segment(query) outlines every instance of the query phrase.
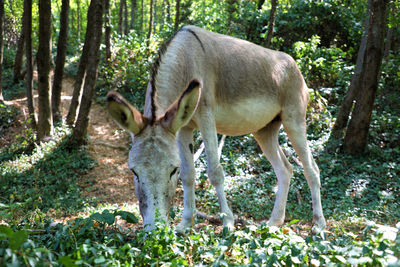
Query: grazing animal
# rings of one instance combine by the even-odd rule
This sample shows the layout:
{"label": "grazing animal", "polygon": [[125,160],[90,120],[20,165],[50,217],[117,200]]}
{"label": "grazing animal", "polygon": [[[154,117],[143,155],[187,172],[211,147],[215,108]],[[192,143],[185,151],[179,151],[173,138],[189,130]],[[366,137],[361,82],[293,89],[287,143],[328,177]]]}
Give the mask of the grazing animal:
{"label": "grazing animal", "polygon": [[217,133],[234,136],[252,133],[267,158],[271,163],[278,180],[278,191],[269,224],[278,226],[284,222],[287,197],[293,168],[286,158],[278,142],[278,132],[282,124],[292,144],[302,163],[306,179],[311,190],[313,214],[313,232],[320,232],[326,225],[321,204],[319,170],[313,158],[306,139],[306,108],[308,104],[308,88],[294,60],[287,54],[261,47],[247,41],[215,33],[193,26],[185,26],[172,37],[156,63],[147,88],[144,114],[140,113],[116,92],[109,92],[107,96],[109,113],[118,124],[132,134],[133,144],[129,154],[129,167],[133,173],[136,193],[145,229],[153,229],[157,213],[161,219],[167,219],[176,188],[179,175],[182,180],[184,191],[184,208],[182,221],[177,227],[183,229],[192,226],[195,209],[195,170],[193,160],[193,130],[198,128],[205,144],[208,176],[216,191],[223,219],[223,225],[232,228],[234,223],[234,217],[228,205],[224,191],[224,176],[223,169],[219,162]]}

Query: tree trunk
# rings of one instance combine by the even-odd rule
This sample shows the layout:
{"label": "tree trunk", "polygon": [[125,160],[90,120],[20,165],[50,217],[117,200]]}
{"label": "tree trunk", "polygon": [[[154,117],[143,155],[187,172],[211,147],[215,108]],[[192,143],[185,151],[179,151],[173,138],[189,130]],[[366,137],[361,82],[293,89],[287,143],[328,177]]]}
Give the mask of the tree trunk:
{"label": "tree trunk", "polygon": [[57,52],[56,65],[54,73],[54,77],[52,91],[52,107],[53,121],[57,122],[61,120],[62,116],[60,113],[60,105],[62,85],[62,80],[63,78],[65,61],[67,45],[68,35],[68,29],[69,7],[69,0],[62,0],[62,4],[60,18],[60,29],[57,46]]}
{"label": "tree trunk", "polygon": [[157,0],[153,0],[154,2],[154,11],[153,26],[153,33],[156,33],[157,17]]}
{"label": "tree trunk", "polygon": [[150,14],[149,27],[147,37],[148,46],[150,42],[150,38],[152,33],[153,15],[153,0],[150,0]]}
{"label": "tree trunk", "polygon": [[39,107],[38,126],[37,130],[38,136],[38,140],[41,141],[47,136],[51,136],[52,126],[51,99],[50,84],[50,57],[51,53],[50,49],[51,31],[51,0],[39,0],[39,44],[37,56],[38,80]]}
{"label": "tree trunk", "polygon": [[130,25],[130,29],[133,29],[135,20],[136,19],[135,16],[137,5],[137,0],[131,0],[131,12],[130,17],[131,15]]}
{"label": "tree trunk", "polygon": [[170,4],[169,0],[166,0],[166,19],[169,24],[171,23],[171,17]]}
{"label": "tree trunk", "polygon": [[[74,85],[74,89],[73,94],[66,121],[68,125],[72,127],[75,122],[77,111],[80,107],[80,104],[82,95],[82,91],[83,87],[82,86],[85,79],[86,73],[89,54],[89,43],[92,38],[93,33],[95,29],[93,24],[91,21],[93,16],[95,15],[94,10],[89,8],[88,12],[88,22],[85,36],[85,40],[82,53],[80,60],[77,74],[75,80]],[[92,0],[91,2],[102,1],[100,0]]]}
{"label": "tree trunk", "polygon": [[174,30],[177,31],[179,26],[180,20],[180,0],[176,0],[176,8],[175,19]]}
{"label": "tree trunk", "polygon": [[124,35],[128,35],[129,28],[128,27],[128,11],[127,2],[126,0],[122,0],[124,1]]}
{"label": "tree trunk", "polygon": [[118,32],[121,36],[123,32],[123,17],[124,5],[124,1],[127,1],[125,0],[120,0],[119,10],[118,25]]}
{"label": "tree trunk", "polygon": [[20,36],[18,40],[17,46],[17,50],[14,61],[13,76],[13,82],[16,83],[23,78],[21,74],[21,71],[23,62],[23,58],[25,41],[25,11],[21,20],[22,26]]}
{"label": "tree trunk", "polygon": [[[330,145],[335,146],[335,140],[339,141],[343,138],[348,122],[350,112],[353,106],[356,95],[360,88],[361,77],[363,69],[364,60],[365,52],[366,47],[368,38],[367,31],[364,31],[357,57],[355,69],[348,91],[342,103],[338,113],[337,118],[331,133],[330,140]],[[368,2],[367,11],[367,16],[364,22],[364,26],[367,27],[369,25],[370,17],[370,6]]]}
{"label": "tree trunk", "polygon": [[25,46],[27,72],[26,77],[26,87],[27,103],[30,121],[31,126],[34,130],[37,128],[35,111],[33,101],[33,67],[32,44],[32,0],[24,0],[25,25]]}
{"label": "tree trunk", "polygon": [[167,1],[163,0],[161,6],[160,22],[159,31],[162,32],[164,27],[165,19],[164,20],[165,16],[165,12],[164,11],[166,6],[165,5],[166,3],[165,2]]}
{"label": "tree trunk", "polygon": [[141,11],[140,26],[140,33],[144,32],[143,31],[144,14],[144,0],[142,0],[141,3]]}
{"label": "tree trunk", "polygon": [[394,28],[395,27],[391,27],[389,28],[388,28],[385,40],[384,57],[386,60],[389,55],[391,48],[392,43],[392,39]]}
{"label": "tree trunk", "polygon": [[89,113],[91,105],[95,90],[95,86],[97,78],[97,70],[100,56],[99,55],[100,46],[101,42],[102,30],[103,0],[92,0],[89,9],[88,13],[92,10],[93,16],[88,16],[88,20],[87,25],[93,24],[93,33],[88,43],[89,51],[89,56],[88,60],[87,73],[84,86],[81,105],[75,127],[74,126],[72,137],[73,142],[79,145],[84,144],[87,133],[87,129],[89,120]]}
{"label": "tree trunk", "polygon": [[370,4],[370,22],[367,26],[366,30],[368,35],[368,39],[364,56],[364,61],[361,82],[361,89],[357,95],[355,107],[348,127],[344,141],[344,148],[347,153],[352,154],[360,154],[364,152],[366,146],[370,122],[375,98],[378,86],[379,77],[383,54],[386,20],[386,9],[388,0],[369,0]]}
{"label": "tree trunk", "polygon": [[78,40],[80,43],[81,37],[80,39],[81,30],[80,15],[80,0],[76,0],[77,6],[77,24],[78,34],[77,38],[78,36]]}
{"label": "tree trunk", "polygon": [[4,12],[4,0],[0,0],[0,102],[4,100],[2,92],[2,72],[3,54],[3,32]]}
{"label": "tree trunk", "polygon": [[265,42],[265,47],[268,48],[270,47],[274,29],[276,12],[278,1],[276,0],[271,0],[271,8],[269,20],[268,25],[268,33]]}
{"label": "tree trunk", "polygon": [[[259,0],[257,4],[258,11],[259,10],[260,10],[265,2],[265,0]],[[271,0],[273,1],[275,0]],[[272,6],[272,3],[271,4]]]}
{"label": "tree trunk", "polygon": [[106,51],[106,59],[109,60],[111,59],[111,15],[110,4],[110,0],[105,0],[105,38],[104,36]]}

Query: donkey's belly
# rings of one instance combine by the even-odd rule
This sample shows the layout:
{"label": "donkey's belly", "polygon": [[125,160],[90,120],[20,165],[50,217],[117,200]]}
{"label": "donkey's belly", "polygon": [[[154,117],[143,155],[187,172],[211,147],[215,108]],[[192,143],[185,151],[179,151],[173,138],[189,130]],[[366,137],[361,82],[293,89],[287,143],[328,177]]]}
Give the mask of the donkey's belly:
{"label": "donkey's belly", "polygon": [[218,133],[232,136],[236,136],[256,132],[264,127],[278,115],[281,110],[279,105],[275,102],[262,99],[249,99],[230,105],[227,104],[217,105],[215,108],[214,114]]}

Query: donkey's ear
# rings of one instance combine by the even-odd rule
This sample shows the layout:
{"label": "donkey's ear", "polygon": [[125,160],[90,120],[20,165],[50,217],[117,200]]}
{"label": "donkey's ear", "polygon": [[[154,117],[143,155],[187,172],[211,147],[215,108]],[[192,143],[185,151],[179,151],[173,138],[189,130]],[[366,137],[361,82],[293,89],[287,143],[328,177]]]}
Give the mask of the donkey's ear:
{"label": "donkey's ear", "polygon": [[135,135],[139,133],[146,125],[146,121],[140,112],[130,105],[128,101],[123,98],[119,93],[115,92],[109,92],[107,95],[107,108],[109,112],[112,117],[121,127],[129,132],[133,133]]}
{"label": "donkey's ear", "polygon": [[201,93],[201,87],[199,81],[193,79],[189,84],[187,88],[177,100],[169,107],[164,116],[161,120],[163,125],[170,130],[174,134],[182,127],[189,122],[193,115],[198,105]]}

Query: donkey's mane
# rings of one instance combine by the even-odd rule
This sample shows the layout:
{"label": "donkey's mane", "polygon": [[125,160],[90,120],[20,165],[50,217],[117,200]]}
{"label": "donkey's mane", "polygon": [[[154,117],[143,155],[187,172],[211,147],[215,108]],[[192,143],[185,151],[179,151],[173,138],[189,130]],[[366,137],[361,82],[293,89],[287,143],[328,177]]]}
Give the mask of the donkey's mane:
{"label": "donkey's mane", "polygon": [[181,32],[188,32],[192,34],[196,39],[199,43],[204,53],[206,51],[202,42],[196,33],[191,29],[186,27],[181,27],[178,31],[174,33],[172,37],[162,44],[160,49],[159,50],[154,62],[151,68],[151,75],[150,79],[151,89],[151,122],[152,126],[155,122],[156,118],[156,106],[155,102],[156,86],[156,77],[158,74],[159,68],[163,57],[166,52],[168,47],[174,38]]}

